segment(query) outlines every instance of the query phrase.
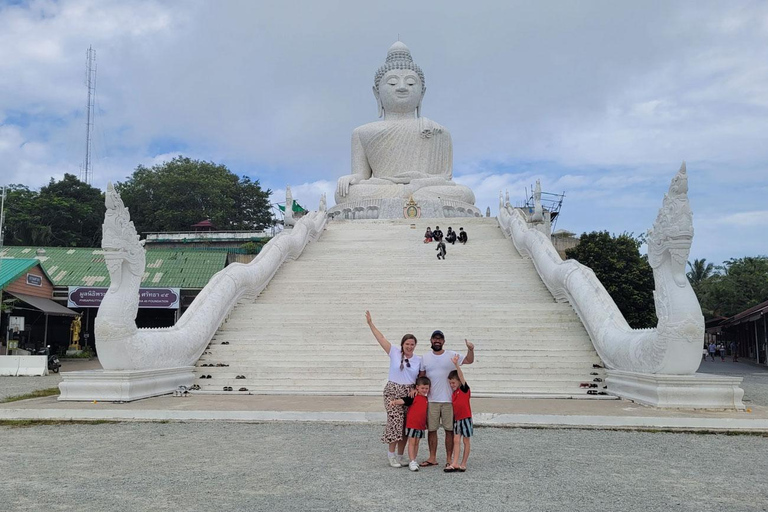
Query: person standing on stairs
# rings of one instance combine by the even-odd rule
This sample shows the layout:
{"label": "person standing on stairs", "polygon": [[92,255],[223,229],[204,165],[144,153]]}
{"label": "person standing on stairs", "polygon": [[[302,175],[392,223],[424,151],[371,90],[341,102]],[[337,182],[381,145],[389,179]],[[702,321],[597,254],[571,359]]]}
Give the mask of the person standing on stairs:
{"label": "person standing on stairs", "polygon": [[441,259],[445,260],[446,250],[446,246],[445,244],[442,240],[438,242],[436,249],[438,251],[437,255],[437,259]]}
{"label": "person standing on stairs", "polygon": [[452,403],[452,390],[448,381],[448,376],[454,368],[453,357],[459,355],[459,364],[470,364],[474,362],[474,345],[465,339],[467,350],[466,356],[462,356],[456,352],[443,349],[445,338],[442,331],[436,329],[431,336],[431,346],[432,352],[423,355],[421,370],[418,376],[427,376],[431,382],[431,386],[429,394],[428,433],[429,458],[421,463],[421,467],[433,466],[437,465],[437,431],[441,424],[445,432],[446,460],[446,467],[450,466],[452,461],[454,436],[453,432],[454,422]]}
{"label": "person standing on stairs", "polygon": [[389,356],[390,361],[388,382],[385,386],[383,394],[387,418],[385,429],[381,439],[383,443],[388,444],[388,460],[391,467],[401,467],[409,464],[404,453],[407,442],[405,435],[405,421],[406,407],[391,403],[405,396],[414,396],[415,384],[418,377],[422,362],[422,357],[413,354],[418,340],[413,334],[405,334],[401,341],[400,347],[393,346],[374,325],[370,312],[366,311],[365,315],[367,323],[378,343]]}

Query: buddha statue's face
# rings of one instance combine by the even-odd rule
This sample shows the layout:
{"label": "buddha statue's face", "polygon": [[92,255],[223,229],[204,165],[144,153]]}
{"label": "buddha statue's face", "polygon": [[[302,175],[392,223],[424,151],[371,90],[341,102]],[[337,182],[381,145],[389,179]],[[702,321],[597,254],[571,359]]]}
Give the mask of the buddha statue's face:
{"label": "buddha statue's face", "polygon": [[420,79],[416,72],[408,69],[396,69],[388,72],[382,77],[379,83],[378,92],[377,96],[386,114],[387,113],[407,113],[414,112],[421,102],[422,96],[422,84]]}

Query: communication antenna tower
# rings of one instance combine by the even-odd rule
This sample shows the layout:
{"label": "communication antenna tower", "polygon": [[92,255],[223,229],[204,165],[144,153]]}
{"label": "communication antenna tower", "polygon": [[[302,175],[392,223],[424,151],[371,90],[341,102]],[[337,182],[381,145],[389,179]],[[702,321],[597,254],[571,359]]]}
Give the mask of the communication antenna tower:
{"label": "communication antenna tower", "polygon": [[96,85],[96,52],[90,45],[87,51],[85,83],[87,87],[86,127],[86,147],[85,158],[80,177],[81,181],[90,185],[93,177],[93,173],[91,157],[92,130],[94,125]]}

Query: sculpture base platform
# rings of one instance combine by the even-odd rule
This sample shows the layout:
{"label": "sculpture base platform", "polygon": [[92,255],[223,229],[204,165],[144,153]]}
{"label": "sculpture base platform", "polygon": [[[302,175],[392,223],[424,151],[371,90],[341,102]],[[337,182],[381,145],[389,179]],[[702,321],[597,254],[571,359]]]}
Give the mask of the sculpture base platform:
{"label": "sculpture base platform", "polygon": [[744,393],[740,386],[743,378],[698,373],[691,375],[668,375],[648,374],[616,370],[606,370],[607,393],[642,404],[662,408],[734,410],[746,410],[742,400]]}
{"label": "sculpture base platform", "polygon": [[181,386],[191,387],[194,382],[194,366],[146,370],[102,370],[61,372],[62,381],[59,385],[61,392],[58,401],[94,401],[127,402],[161,395],[170,394]]}
{"label": "sculpture base platform", "polygon": [[328,210],[328,217],[333,220],[378,219],[427,218],[478,217],[483,216],[481,211],[473,205],[459,201],[438,199],[432,200],[423,200],[411,202],[398,198],[389,199],[370,199],[338,204]]}

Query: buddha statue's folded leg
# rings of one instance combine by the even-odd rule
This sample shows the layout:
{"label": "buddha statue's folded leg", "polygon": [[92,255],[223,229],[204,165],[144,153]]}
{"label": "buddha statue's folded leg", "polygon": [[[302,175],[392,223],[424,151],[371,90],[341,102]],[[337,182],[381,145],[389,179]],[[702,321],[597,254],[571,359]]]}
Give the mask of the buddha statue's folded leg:
{"label": "buddha statue's folded leg", "polygon": [[392,183],[391,181],[373,178],[350,186],[348,194],[341,198],[337,192],[335,195],[336,204],[348,203],[362,200],[398,198],[406,195],[404,185]]}
{"label": "buddha statue's folded leg", "polygon": [[434,186],[424,185],[420,186],[411,193],[416,201],[423,200],[429,200],[440,199],[460,201],[469,204],[474,205],[475,199],[474,193],[468,187],[451,182],[447,182],[443,181],[440,185],[432,185]]}

